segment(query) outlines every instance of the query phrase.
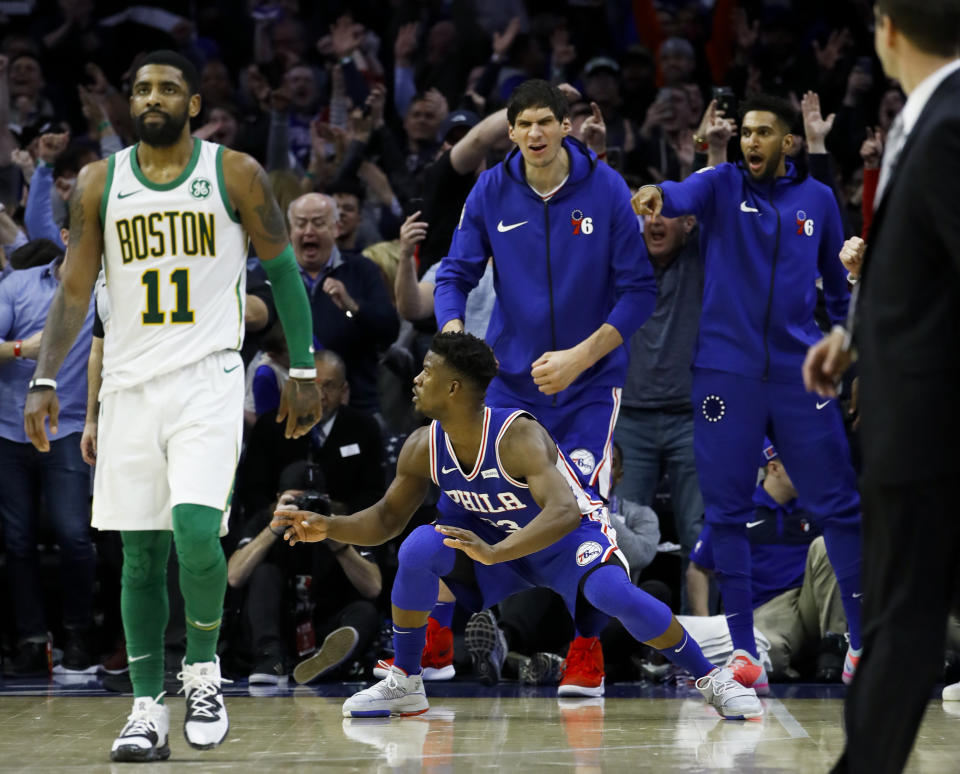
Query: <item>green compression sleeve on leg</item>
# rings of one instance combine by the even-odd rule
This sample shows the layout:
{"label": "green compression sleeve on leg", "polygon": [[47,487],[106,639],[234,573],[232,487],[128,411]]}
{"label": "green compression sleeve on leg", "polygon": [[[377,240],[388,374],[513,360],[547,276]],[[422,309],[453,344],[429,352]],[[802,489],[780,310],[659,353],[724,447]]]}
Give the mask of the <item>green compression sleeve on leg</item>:
{"label": "green compression sleeve on leg", "polygon": [[187,641],[185,659],[186,664],[214,661],[221,622],[227,579],[226,562],[219,538],[219,533],[223,512],[215,508],[190,504],[175,505],[172,510],[175,543],[180,567],[179,578],[185,605]]}
{"label": "green compression sleeve on leg", "polygon": [[270,281],[278,314],[284,330],[290,356],[291,369],[314,369],[313,348],[313,328],[311,308],[292,247],[288,244],[281,253],[271,260],[260,261]]}
{"label": "green compression sleeve on leg", "polygon": [[135,698],[146,697],[155,698],[163,692],[164,660],[164,636],[169,616],[169,604],[166,580],[166,571],[172,535],[169,531],[122,531],[123,559],[121,578],[121,613],[125,634],[130,676]]}

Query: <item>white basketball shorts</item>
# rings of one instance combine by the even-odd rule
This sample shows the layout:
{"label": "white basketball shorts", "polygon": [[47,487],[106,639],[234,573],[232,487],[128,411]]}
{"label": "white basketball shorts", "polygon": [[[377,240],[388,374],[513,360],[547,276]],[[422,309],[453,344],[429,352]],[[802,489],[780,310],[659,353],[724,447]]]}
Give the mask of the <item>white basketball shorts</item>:
{"label": "white basketball shorts", "polygon": [[243,421],[244,371],[238,351],[225,350],[139,385],[104,395],[100,407],[92,525],[100,530],[172,530],[172,506],[195,503],[224,511],[221,535],[225,534],[233,483],[240,452]]}

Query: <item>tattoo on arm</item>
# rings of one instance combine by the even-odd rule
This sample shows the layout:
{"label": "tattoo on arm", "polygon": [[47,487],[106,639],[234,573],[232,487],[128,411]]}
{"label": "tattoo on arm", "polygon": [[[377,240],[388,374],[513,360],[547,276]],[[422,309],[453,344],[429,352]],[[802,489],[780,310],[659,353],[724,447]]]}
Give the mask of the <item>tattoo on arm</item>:
{"label": "tattoo on arm", "polygon": [[[38,377],[54,378],[58,372],[84,324],[88,312],[89,300],[77,303],[68,298],[61,283],[56,291],[47,316],[36,371]],[[71,221],[71,233],[74,226]]]}
{"label": "tattoo on arm", "polygon": [[[258,219],[258,224],[245,224],[248,228],[252,226],[257,229],[259,237],[274,243],[285,243],[288,239],[284,217],[274,195],[266,173],[259,166],[250,181],[249,192],[255,198],[262,200],[252,208]],[[259,197],[255,192],[259,188]]]}

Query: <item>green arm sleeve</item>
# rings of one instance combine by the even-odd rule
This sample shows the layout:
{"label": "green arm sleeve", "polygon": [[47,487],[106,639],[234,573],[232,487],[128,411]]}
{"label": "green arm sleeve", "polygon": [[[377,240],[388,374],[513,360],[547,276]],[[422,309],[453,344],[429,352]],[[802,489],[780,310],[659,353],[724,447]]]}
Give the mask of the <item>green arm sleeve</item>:
{"label": "green arm sleeve", "polygon": [[289,243],[281,253],[271,260],[260,261],[270,281],[278,314],[284,330],[290,356],[291,369],[314,369],[312,316],[310,306],[294,255],[292,247]]}

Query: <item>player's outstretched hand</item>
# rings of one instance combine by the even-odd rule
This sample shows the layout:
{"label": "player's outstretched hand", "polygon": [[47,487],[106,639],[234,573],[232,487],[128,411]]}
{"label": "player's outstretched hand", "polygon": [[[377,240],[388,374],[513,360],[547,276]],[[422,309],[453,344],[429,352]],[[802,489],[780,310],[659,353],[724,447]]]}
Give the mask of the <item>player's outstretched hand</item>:
{"label": "player's outstretched hand", "polygon": [[494,548],[482,540],[472,531],[444,525],[437,525],[435,529],[445,536],[444,545],[463,551],[470,558],[484,565],[491,565],[496,563]]}
{"label": "player's outstretched hand", "polygon": [[631,197],[631,203],[635,213],[638,215],[657,215],[661,212],[663,204],[662,196],[658,187],[653,185],[647,185],[642,187]]}
{"label": "player's outstretched hand", "polygon": [[326,516],[319,514],[298,510],[294,505],[280,505],[274,513],[274,516],[270,523],[270,529],[279,535],[282,529],[282,538],[291,545],[301,542],[318,542],[326,539],[329,524]]}
{"label": "player's outstretched hand", "polygon": [[318,422],[322,415],[320,388],[313,379],[291,379],[287,380],[282,392],[277,417],[277,422],[281,422],[286,418],[285,438],[298,438],[304,435]]}
{"label": "player's outstretched hand", "polygon": [[45,421],[49,417],[50,432],[55,435],[58,430],[59,404],[55,389],[37,389],[27,393],[24,414],[25,433],[36,448],[42,452],[48,452],[50,448],[45,426]]}
{"label": "player's outstretched hand", "polygon": [[846,335],[842,328],[836,326],[830,333],[809,349],[802,367],[802,373],[805,387],[810,392],[815,392],[822,397],[837,398],[837,384],[852,362],[852,353],[844,347]]}

